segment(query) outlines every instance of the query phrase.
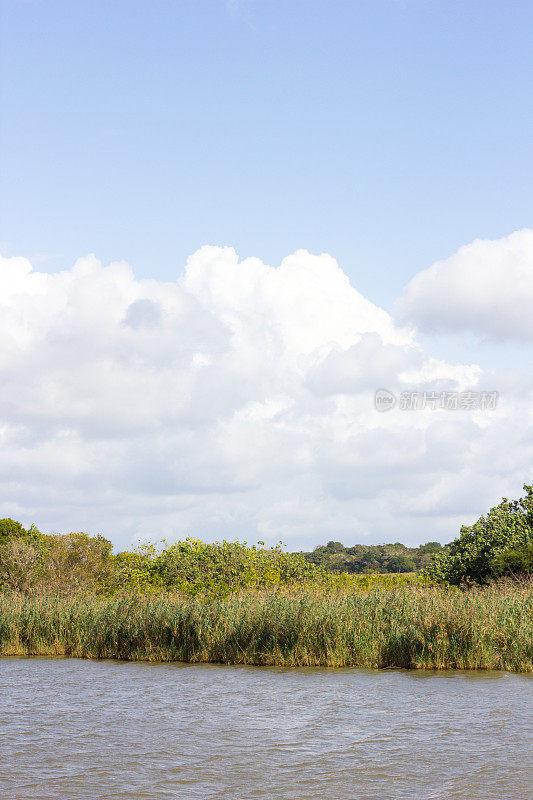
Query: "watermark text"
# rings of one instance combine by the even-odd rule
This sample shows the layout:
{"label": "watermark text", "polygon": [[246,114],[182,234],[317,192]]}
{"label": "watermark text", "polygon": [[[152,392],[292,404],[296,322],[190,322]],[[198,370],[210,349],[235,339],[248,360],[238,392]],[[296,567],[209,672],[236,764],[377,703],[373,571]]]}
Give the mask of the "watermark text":
{"label": "watermark text", "polygon": [[386,389],[379,389],[375,391],[374,404],[377,411],[382,412],[388,411],[396,407],[400,410],[460,410],[465,411],[484,410],[493,410],[497,407],[499,396],[498,391],[443,391],[439,392],[431,391],[402,391],[397,395]]}

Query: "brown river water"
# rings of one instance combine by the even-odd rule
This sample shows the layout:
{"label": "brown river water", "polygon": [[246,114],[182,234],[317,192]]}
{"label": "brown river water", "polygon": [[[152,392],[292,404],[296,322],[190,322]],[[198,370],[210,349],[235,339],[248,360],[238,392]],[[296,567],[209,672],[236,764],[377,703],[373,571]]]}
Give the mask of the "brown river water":
{"label": "brown river water", "polygon": [[529,800],[533,797],[531,773],[533,685],[530,677],[502,673],[254,668],[211,665],[151,664],[40,658],[0,658],[0,797],[4,800],[232,800],[494,800]]}

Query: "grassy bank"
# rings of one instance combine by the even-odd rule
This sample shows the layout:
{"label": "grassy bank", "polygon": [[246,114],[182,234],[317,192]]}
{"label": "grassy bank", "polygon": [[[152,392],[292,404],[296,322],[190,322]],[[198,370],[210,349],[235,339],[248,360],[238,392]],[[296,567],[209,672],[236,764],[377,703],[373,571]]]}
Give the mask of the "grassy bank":
{"label": "grassy bank", "polygon": [[86,658],[107,658],[150,661],[174,661],[287,666],[375,667],[488,669],[533,672],[533,593],[530,587],[503,586],[461,592],[426,586],[407,586],[331,593],[310,589],[247,592],[220,599],[166,597],[99,598],[80,595],[69,598],[27,597],[11,594],[0,597],[0,655],[62,655]]}

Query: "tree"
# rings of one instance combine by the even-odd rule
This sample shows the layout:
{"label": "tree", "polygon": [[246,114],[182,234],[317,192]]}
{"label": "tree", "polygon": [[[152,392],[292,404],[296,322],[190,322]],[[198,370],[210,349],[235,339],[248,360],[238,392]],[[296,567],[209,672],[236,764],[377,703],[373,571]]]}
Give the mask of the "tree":
{"label": "tree", "polygon": [[388,571],[392,573],[398,573],[415,572],[415,565],[412,559],[404,555],[397,555],[390,558],[386,563]]}
{"label": "tree", "polygon": [[112,548],[112,543],[101,535],[91,536],[85,533],[80,532],[63,535],[54,535],[43,537],[43,551],[46,581],[50,590],[61,592],[70,592],[82,588],[88,591],[95,591],[110,580],[113,571]]}
{"label": "tree", "polygon": [[19,523],[9,519],[0,520],[0,588],[26,593],[34,590],[61,593],[76,591],[82,589],[89,591],[97,591],[109,583],[115,569],[112,553],[112,543],[101,536],[90,536],[84,533],[73,533],[65,535],[43,535],[32,525],[27,531]]}
{"label": "tree", "polygon": [[463,526],[459,537],[441,551],[433,555],[431,563],[427,571],[430,577],[457,585],[465,581],[485,583],[503,568],[504,553],[527,548],[533,544],[533,486],[524,485],[526,495],[518,500],[510,501],[506,498],[497,506],[471,526]]}
{"label": "tree", "polygon": [[442,549],[442,544],[438,542],[429,542],[419,546],[418,550],[423,554],[430,554],[438,552]]}
{"label": "tree", "polygon": [[11,536],[3,541],[0,545],[0,588],[8,590],[26,593],[35,588],[43,578],[43,562],[42,553],[37,547],[22,536]]}
{"label": "tree", "polygon": [[326,546],[326,549],[331,552],[335,553],[339,553],[344,551],[345,550],[344,546],[341,542],[329,541]]}
{"label": "tree", "polygon": [[519,576],[530,575],[533,571],[533,542],[522,546],[511,547],[507,548],[496,555],[492,561],[492,572],[496,577],[503,576]]}

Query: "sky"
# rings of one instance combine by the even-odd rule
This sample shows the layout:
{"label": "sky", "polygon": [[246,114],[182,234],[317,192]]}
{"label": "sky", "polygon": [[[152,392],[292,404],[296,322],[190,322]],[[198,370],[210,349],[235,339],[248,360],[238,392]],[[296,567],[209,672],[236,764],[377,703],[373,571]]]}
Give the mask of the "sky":
{"label": "sky", "polygon": [[[139,538],[259,539],[303,550],[324,542],[448,541],[504,495],[518,496],[533,464],[532,412],[533,202],[532,4],[528,2],[223,0],[210,2],[1,0],[1,123],[2,185],[0,246],[0,513],[47,530],[103,532],[120,548]],[[401,392],[499,392],[497,408],[408,410],[399,406]],[[394,392],[398,404],[385,414],[375,410],[373,393],[381,387]]]}

